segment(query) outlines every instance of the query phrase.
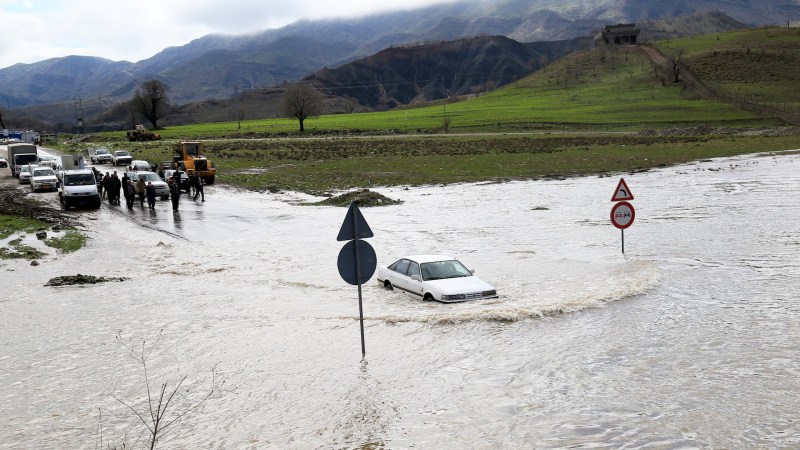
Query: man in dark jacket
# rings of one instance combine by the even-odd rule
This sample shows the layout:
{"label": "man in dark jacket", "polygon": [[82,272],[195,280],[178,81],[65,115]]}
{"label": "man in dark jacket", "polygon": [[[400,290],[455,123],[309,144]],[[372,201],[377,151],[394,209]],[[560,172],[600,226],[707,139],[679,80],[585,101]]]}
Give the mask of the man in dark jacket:
{"label": "man in dark jacket", "polygon": [[148,205],[149,209],[155,209],[156,197],[156,192],[155,188],[152,184],[152,182],[148,182],[145,188],[145,192]]}
{"label": "man in dark jacket", "polygon": [[130,198],[130,192],[128,188],[129,183],[131,179],[127,176],[127,172],[125,172],[121,180],[121,185],[123,192],[123,194],[126,200],[126,206],[127,204],[130,208],[133,204]]}
{"label": "man in dark jacket", "polygon": [[178,211],[180,193],[181,189],[180,184],[180,171],[175,171],[172,178],[172,182],[169,186],[170,190],[170,195],[174,212],[175,211]]}

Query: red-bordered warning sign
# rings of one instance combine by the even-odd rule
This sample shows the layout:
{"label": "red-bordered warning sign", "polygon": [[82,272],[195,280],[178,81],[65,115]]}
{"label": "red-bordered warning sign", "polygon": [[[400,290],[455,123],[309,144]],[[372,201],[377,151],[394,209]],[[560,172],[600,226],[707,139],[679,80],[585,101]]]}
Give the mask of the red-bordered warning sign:
{"label": "red-bordered warning sign", "polygon": [[613,225],[619,229],[625,229],[631,226],[635,218],[635,211],[632,205],[626,201],[622,201],[613,206],[611,212],[611,220]]}
{"label": "red-bordered warning sign", "polygon": [[616,189],[611,201],[620,201],[633,200],[634,197],[627,185],[624,179],[625,178],[621,178]]}

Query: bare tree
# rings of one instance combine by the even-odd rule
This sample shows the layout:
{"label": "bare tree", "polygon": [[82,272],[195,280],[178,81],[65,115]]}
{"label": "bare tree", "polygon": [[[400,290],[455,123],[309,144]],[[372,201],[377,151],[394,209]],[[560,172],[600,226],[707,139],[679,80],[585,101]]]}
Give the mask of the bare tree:
{"label": "bare tree", "polygon": [[669,63],[671,64],[673,75],[673,79],[674,77],[673,83],[679,83],[680,81],[679,74],[680,76],[680,63],[683,53],[683,49],[677,49],[672,56],[669,57]]}
{"label": "bare tree", "polygon": [[345,98],[344,99],[344,109],[345,113],[349,114],[353,113],[358,103],[357,100],[351,97],[347,97]]}
{"label": "bare tree", "polygon": [[[179,392],[188,375],[183,375],[174,387],[169,389],[167,382],[162,383],[159,390],[154,393],[151,389],[151,383],[148,372],[147,359],[159,343],[162,334],[160,331],[158,337],[148,350],[144,340],[140,350],[133,348],[123,341],[119,333],[116,338],[129,352],[130,356],[143,366],[146,393],[146,399],[141,411],[129,403],[112,394],[113,398],[133,412],[146,428],[149,435],[148,442],[148,449],[154,450],[160,438],[181,421],[183,417],[203,404],[216,391],[225,383],[217,384],[215,367],[212,371],[211,387],[208,392],[200,398],[193,401],[181,411],[175,412],[170,408],[177,399],[185,394]],[[102,447],[102,416],[101,414],[100,441]],[[172,414],[167,416],[168,411]],[[122,447],[125,447],[124,441]]]}
{"label": "bare tree", "polygon": [[323,97],[317,90],[307,83],[298,83],[288,87],[284,93],[282,104],[282,111],[286,117],[295,117],[299,122],[300,133],[304,131],[304,122],[308,117],[320,114],[323,102]]}
{"label": "bare tree", "polygon": [[154,79],[143,82],[135,93],[132,102],[133,109],[149,121],[152,125],[153,129],[159,129],[158,124],[158,120],[164,117],[169,112],[169,101],[168,92],[170,89],[167,84]]}

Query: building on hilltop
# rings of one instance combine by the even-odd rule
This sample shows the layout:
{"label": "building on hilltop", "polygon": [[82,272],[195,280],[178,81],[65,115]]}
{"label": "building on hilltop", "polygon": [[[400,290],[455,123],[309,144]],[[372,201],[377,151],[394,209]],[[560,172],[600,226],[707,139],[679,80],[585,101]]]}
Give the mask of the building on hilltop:
{"label": "building on hilltop", "polygon": [[627,24],[607,25],[602,29],[600,38],[607,44],[624,45],[638,45],[638,38],[641,29],[634,23]]}

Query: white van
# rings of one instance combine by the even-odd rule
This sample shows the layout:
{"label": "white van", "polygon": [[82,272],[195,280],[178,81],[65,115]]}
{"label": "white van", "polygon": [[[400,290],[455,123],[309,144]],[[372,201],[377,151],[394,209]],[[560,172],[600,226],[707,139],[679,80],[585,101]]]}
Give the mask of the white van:
{"label": "white van", "polygon": [[93,171],[88,169],[76,169],[62,171],[62,179],[59,188],[59,198],[65,209],[75,206],[85,206],[96,209],[100,207],[101,201]]}

